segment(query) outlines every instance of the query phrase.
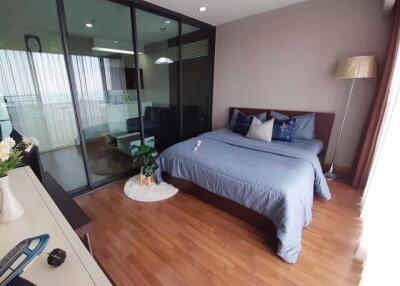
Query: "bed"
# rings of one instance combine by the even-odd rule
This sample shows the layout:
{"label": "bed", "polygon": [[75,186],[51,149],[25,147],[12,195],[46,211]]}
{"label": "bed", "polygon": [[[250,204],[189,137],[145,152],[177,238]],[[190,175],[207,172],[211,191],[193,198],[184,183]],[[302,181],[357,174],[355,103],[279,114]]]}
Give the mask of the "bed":
{"label": "bed", "polygon": [[[196,196],[208,198],[208,202],[212,200],[205,190],[219,197],[217,205],[235,215],[248,220],[259,219],[259,215],[271,221],[276,227],[276,235],[278,239],[277,255],[289,263],[295,263],[301,251],[301,239],[302,229],[310,224],[312,216],[312,209],[314,194],[329,201],[331,195],[322,171],[320,161],[325,157],[325,152],[322,146],[327,146],[334,118],[334,114],[324,113],[317,113],[315,131],[317,140],[310,142],[297,141],[288,143],[274,141],[270,143],[249,139],[233,132],[225,128],[205,133],[197,137],[179,143],[165,150],[158,158],[159,170],[167,174],[168,181],[182,190],[192,192],[197,189]],[[254,114],[261,111],[260,109],[244,109],[238,109],[247,114]],[[284,114],[291,116],[305,112],[278,111]],[[193,151],[197,140],[201,140],[202,144],[197,151]]]}

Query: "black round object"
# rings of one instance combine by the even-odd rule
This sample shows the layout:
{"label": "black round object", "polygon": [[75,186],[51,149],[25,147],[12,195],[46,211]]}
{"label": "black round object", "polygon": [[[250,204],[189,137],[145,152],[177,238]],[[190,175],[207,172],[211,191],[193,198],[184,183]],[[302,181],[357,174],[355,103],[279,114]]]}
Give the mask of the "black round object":
{"label": "black round object", "polygon": [[49,253],[47,260],[48,264],[54,267],[58,267],[59,266],[65,261],[66,257],[66,253],[64,250],[57,248],[56,248]]}

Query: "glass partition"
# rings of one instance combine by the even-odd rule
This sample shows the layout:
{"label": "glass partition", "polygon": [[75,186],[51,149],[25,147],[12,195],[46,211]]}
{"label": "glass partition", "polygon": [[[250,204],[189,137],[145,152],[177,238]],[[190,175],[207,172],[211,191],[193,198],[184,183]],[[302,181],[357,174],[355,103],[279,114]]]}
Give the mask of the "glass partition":
{"label": "glass partition", "polygon": [[160,151],[173,144],[179,140],[179,118],[178,95],[178,86],[179,48],[178,44],[179,28],[179,23],[171,19],[137,9],[136,13],[137,35],[139,55],[139,62],[140,68],[143,73],[143,80],[141,93],[145,141],[154,140],[157,149]]}
{"label": "glass partition", "polygon": [[71,56],[74,79],[76,86],[79,110],[87,153],[87,164],[92,183],[98,182],[123,173],[130,170],[133,166],[130,148],[131,144],[140,144],[137,95],[138,84],[136,81],[130,7],[104,0],[70,0],[64,1],[67,25],[68,43]]}
{"label": "glass partition", "polygon": [[[139,2],[99,0],[2,0],[0,12],[0,125],[3,137],[9,135],[13,127],[25,136],[35,136],[39,141],[40,158],[43,168],[67,191],[78,191],[103,184],[130,172],[134,168],[131,150],[131,146],[141,144],[141,130],[146,143],[154,145],[159,152],[183,139],[195,136],[208,130],[211,124],[212,59],[213,31],[192,26],[173,19],[136,8],[143,7]],[[138,56],[134,54],[133,44],[136,40]],[[132,29],[136,29],[137,40],[133,39],[134,34]],[[141,110],[143,126],[139,117],[139,110]],[[134,63],[138,58],[138,68]],[[141,98],[139,107],[138,93]]]}
{"label": "glass partition", "polygon": [[2,0],[0,14],[0,85],[1,123],[3,136],[8,136],[12,126],[23,135],[36,137],[39,141],[39,149],[43,169],[51,174],[58,183],[66,190],[72,190],[87,186],[87,182],[83,158],[70,89],[58,21],[57,9],[55,0]]}

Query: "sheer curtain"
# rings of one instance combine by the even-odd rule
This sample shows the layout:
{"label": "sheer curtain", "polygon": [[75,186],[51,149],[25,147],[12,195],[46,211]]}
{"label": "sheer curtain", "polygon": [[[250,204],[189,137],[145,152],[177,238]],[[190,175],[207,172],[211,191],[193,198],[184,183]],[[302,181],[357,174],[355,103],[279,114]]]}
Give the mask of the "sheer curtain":
{"label": "sheer curtain", "polygon": [[[34,126],[37,128],[44,128],[47,133],[47,138],[44,143],[48,143],[48,147],[44,149],[45,145],[41,144],[41,151],[47,151],[64,147],[73,146],[78,135],[68,81],[68,77],[63,55],[50,53],[32,53],[32,67],[34,70],[34,77],[37,81],[38,89],[37,93],[38,103],[36,106],[31,106],[31,110],[37,110],[39,116],[43,118],[43,126]],[[31,134],[35,137],[36,129],[26,130],[27,134]]]}
{"label": "sheer curtain", "polygon": [[107,123],[106,96],[106,89],[103,83],[102,76],[102,70],[100,60],[100,58],[91,56],[87,56],[71,55],[75,79],[75,81],[78,94],[77,94],[79,102],[83,128],[88,128],[88,127],[101,125]]}
{"label": "sheer curtain", "polygon": [[[47,53],[29,53],[25,51],[9,50],[0,49],[0,95],[7,100],[7,107],[13,126],[25,135],[38,137],[41,152],[49,151],[75,145],[77,141],[78,134],[66,68],[63,54]],[[102,71],[99,57],[73,55],[72,60],[75,76],[82,119],[83,128],[107,124],[106,99],[106,91],[102,78]]]}
{"label": "sheer curtain", "polygon": [[381,129],[379,136],[371,171],[364,195],[362,212],[363,230],[359,248],[357,254],[364,262],[361,285],[400,285],[400,265],[399,261],[400,255],[400,174],[399,172],[400,154],[400,61],[398,55],[395,60],[395,66],[390,86],[387,106]]}

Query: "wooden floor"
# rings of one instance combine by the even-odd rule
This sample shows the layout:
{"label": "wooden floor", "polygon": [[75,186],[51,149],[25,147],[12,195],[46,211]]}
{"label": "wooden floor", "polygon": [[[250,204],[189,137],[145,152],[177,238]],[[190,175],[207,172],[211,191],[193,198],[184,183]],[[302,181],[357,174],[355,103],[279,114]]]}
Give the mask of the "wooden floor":
{"label": "wooden floor", "polygon": [[79,204],[94,221],[94,232],[92,236],[95,256],[117,285],[303,285],[358,285],[362,265],[353,259],[360,230],[358,204],[360,197],[359,193],[339,182],[330,183],[333,199],[328,202],[315,200],[312,225],[303,231],[303,249],[298,262],[294,265],[286,264],[276,256],[275,251],[277,243],[272,231],[263,232],[209,205],[181,192],[167,201],[147,204],[134,202],[123,195],[123,180],[77,200]]}

